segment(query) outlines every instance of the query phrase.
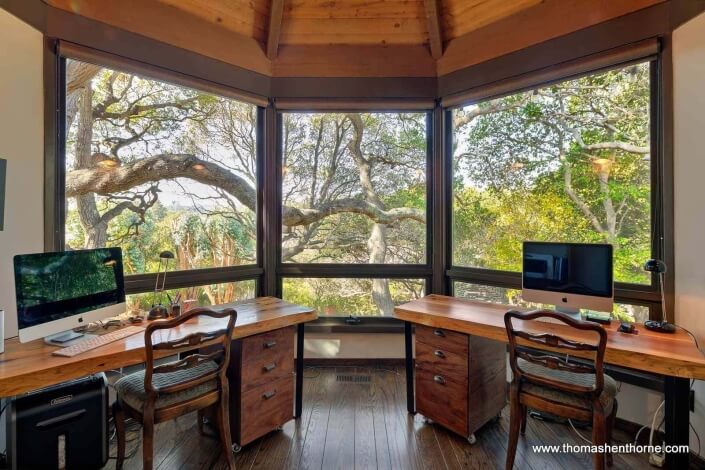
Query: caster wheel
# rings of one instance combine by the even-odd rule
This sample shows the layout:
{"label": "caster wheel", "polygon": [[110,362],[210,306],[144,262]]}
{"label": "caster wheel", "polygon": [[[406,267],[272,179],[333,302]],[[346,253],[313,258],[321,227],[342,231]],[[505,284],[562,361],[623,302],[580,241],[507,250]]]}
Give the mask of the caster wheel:
{"label": "caster wheel", "polygon": [[476,438],[474,434],[474,433],[469,436],[468,436],[467,440],[470,445],[472,445],[476,443]]}
{"label": "caster wheel", "polygon": [[283,431],[283,426],[279,425],[281,426],[278,426],[274,429],[277,431]]}
{"label": "caster wheel", "polygon": [[241,446],[237,444],[232,444],[232,452],[234,453],[238,453],[242,450],[242,446]]}

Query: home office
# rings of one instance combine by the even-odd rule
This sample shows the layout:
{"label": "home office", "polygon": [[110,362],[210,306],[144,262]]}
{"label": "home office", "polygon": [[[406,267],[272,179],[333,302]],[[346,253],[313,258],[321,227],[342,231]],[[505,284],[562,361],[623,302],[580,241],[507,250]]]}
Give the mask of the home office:
{"label": "home office", "polygon": [[[702,359],[697,347],[703,294],[700,129],[702,125],[703,4],[699,1],[367,2],[110,2],[0,1],[3,40],[0,158],[8,160],[4,226],[0,236],[0,308],[5,309],[5,351],[0,358],[0,387],[9,411],[56,386],[76,386],[83,378],[105,373],[105,465],[112,468],[124,444],[123,468],[228,467],[317,468],[501,467],[513,463],[516,468],[638,468],[662,462],[673,469],[700,462],[701,407]],[[113,313],[83,319],[100,338],[122,331],[137,333],[113,340],[80,338],[73,344],[48,345],[43,338],[78,326],[49,324],[82,317],[77,311],[45,323],[18,313],[14,263],[51,252],[63,256],[119,248],[124,282],[115,281],[121,324],[111,321]],[[151,327],[152,381],[175,372],[168,367],[208,368],[216,386],[172,414],[143,404],[170,394],[147,389],[149,347],[143,331]],[[608,441],[609,428],[614,443],[690,444],[689,452],[538,453],[533,445]],[[529,258],[524,242],[534,240],[562,246],[612,246],[608,266],[586,286],[577,260],[604,261],[606,253],[574,258],[545,253]],[[504,316],[508,312],[569,303],[574,295],[586,322],[562,325]],[[58,466],[76,457],[67,434],[59,432],[43,453]],[[563,360],[542,364],[551,382],[507,371],[549,353]],[[222,345],[220,356],[177,341],[189,335],[223,332],[207,341]],[[284,348],[282,368],[261,350],[273,342]],[[595,378],[583,388],[560,389],[576,374]],[[247,397],[282,405],[277,420]],[[287,386],[258,390],[280,374]],[[594,394],[591,404],[559,401]],[[555,280],[522,290],[541,276]],[[41,302],[57,301],[56,291]]]}

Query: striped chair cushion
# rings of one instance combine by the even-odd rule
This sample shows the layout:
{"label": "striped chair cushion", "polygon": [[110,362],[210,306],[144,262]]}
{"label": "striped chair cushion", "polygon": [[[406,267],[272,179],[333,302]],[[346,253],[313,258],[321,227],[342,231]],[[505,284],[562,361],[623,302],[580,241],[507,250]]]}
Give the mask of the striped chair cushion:
{"label": "striped chair cushion", "polygon": [[[121,378],[116,382],[115,387],[118,396],[131,407],[137,410],[142,410],[147,394],[144,385],[144,371],[139,371]],[[153,374],[153,384],[158,388],[185,382],[209,372],[217,371],[218,365],[213,361],[206,361],[192,368],[168,373]],[[184,402],[217,389],[217,382],[215,379],[178,392],[159,394],[155,405],[157,409]]]}
{"label": "striped chair cushion", "polygon": [[[527,373],[566,383],[589,387],[593,387],[595,383],[595,374],[584,374],[552,369],[518,358],[518,365],[521,370]],[[592,401],[579,394],[571,393],[526,381],[521,386],[522,391],[551,401],[588,410],[592,410]],[[606,414],[610,413],[617,391],[617,385],[614,379],[605,374],[603,390],[599,398]]]}

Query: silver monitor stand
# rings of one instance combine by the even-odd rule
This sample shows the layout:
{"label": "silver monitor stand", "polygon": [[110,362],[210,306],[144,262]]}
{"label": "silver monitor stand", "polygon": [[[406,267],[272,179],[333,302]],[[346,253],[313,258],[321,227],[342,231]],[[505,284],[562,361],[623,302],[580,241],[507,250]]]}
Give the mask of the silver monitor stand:
{"label": "silver monitor stand", "polygon": [[580,312],[580,310],[578,309],[569,308],[561,306],[555,305],[555,311],[561,313],[565,314],[570,317],[576,320],[582,320]]}

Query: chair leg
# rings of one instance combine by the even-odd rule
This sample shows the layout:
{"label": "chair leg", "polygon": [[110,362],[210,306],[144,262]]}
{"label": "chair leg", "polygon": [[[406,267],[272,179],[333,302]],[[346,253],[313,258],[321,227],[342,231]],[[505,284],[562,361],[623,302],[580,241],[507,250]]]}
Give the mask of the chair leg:
{"label": "chair leg", "polygon": [[229,419],[229,393],[227,383],[225,383],[221,391],[221,395],[216,412],[216,419],[222,447],[224,453],[230,470],[235,470],[235,464],[232,447],[232,442]]}
{"label": "chair leg", "polygon": [[525,435],[527,422],[527,408],[524,404],[521,407],[521,425],[520,429],[521,435]]}
{"label": "chair leg", "polygon": [[505,470],[510,470],[513,468],[522,418],[522,406],[519,401],[519,391],[517,382],[512,382],[510,389],[510,421],[509,440],[507,450],[507,455],[506,459]]}
{"label": "chair leg", "polygon": [[126,438],[125,431],[125,416],[121,406],[117,399],[112,406],[112,412],[116,430],[117,444],[117,451],[116,470],[121,470],[123,466],[125,455]]}
{"label": "chair leg", "polygon": [[154,416],[153,411],[149,412],[146,409],[143,418],[143,470],[152,470],[153,466],[153,450],[154,428]]}
{"label": "chair leg", "polygon": [[[613,430],[618,409],[618,402],[614,398],[612,410],[610,414],[607,418],[606,425],[606,442],[610,445],[612,445],[613,439],[612,441]],[[607,466],[611,467],[613,464],[613,456],[611,452],[608,452],[606,458]]]}
{"label": "chair leg", "polygon": [[[592,438],[593,444],[597,446],[604,445],[606,441],[606,420],[603,411],[601,407],[594,407],[593,414],[593,431]],[[596,452],[593,456],[594,466],[594,470],[604,470],[605,466],[605,453]]]}

